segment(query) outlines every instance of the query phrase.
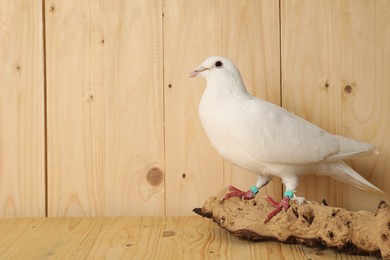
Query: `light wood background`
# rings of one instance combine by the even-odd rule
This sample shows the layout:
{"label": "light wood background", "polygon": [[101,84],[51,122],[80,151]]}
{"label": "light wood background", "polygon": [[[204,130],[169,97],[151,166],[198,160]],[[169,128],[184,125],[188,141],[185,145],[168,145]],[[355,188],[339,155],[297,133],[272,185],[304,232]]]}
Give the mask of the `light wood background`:
{"label": "light wood background", "polygon": [[161,215],[165,214],[163,173],[164,169],[164,137],[162,71],[162,36],[161,1],[58,1],[46,0],[46,22],[47,102],[48,158],[48,216],[103,215]]}
{"label": "light wood background", "polygon": [[325,177],[308,177],[302,178],[298,193],[309,198],[319,200],[325,197],[330,204],[356,210],[361,209],[375,210],[380,200],[390,201],[390,137],[388,133],[390,128],[390,27],[390,2],[380,0],[324,1],[294,1],[281,1],[282,77],[282,101],[285,108],[319,125],[328,131],[375,144],[380,152],[380,156],[363,157],[349,162],[362,176],[387,193],[383,196],[360,190]]}
{"label": "light wood background", "polygon": [[[280,105],[280,77],[279,24],[278,1],[193,1],[171,0],[164,3],[164,73],[165,107],[166,213],[170,215],[186,214],[190,213],[194,205],[201,205],[213,192],[231,184],[243,189],[247,189],[256,182],[257,177],[251,173],[242,170],[224,161],[211,146],[203,130],[198,117],[198,105],[206,83],[200,79],[188,79],[189,72],[200,64],[206,57],[214,55],[222,55],[227,56],[234,60],[240,68],[250,91],[258,96]],[[281,194],[281,182],[273,182],[266,189],[267,193],[277,196]]]}
{"label": "light wood background", "polygon": [[[183,1],[179,0],[103,0],[99,1],[53,0],[37,1],[15,0],[0,0],[0,217],[29,216],[192,215],[191,210],[229,183],[245,190],[256,181],[256,176],[224,161],[211,146],[199,122],[197,109],[205,84],[204,80],[187,78],[189,72],[210,55],[223,55],[232,59],[240,69],[249,91],[259,97],[280,105],[331,132],[374,143],[382,154],[348,162],[366,178],[388,194],[381,196],[364,192],[324,177],[307,177],[302,179],[298,194],[309,199],[327,199],[330,204],[348,208],[374,210],[381,199],[390,200],[390,138],[387,133],[390,128],[390,2],[383,0],[333,1],[289,0],[228,0]],[[261,192],[280,198],[282,191],[280,180],[276,179]]]}
{"label": "light wood background", "polygon": [[44,111],[43,38],[42,3],[38,1],[21,0],[17,1],[8,1],[0,0],[0,216],[4,217],[27,216],[45,216],[45,132],[44,121],[45,115]]}

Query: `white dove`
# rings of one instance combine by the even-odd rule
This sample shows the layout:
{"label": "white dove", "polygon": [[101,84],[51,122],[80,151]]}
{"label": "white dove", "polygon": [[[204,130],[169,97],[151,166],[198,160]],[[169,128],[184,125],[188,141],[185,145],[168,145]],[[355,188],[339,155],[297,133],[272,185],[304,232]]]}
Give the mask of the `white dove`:
{"label": "white dove", "polygon": [[378,153],[372,144],[361,142],[341,136],[331,134],[311,123],[278,106],[255,97],[247,91],[239,71],[229,59],[218,56],[212,56],[205,60],[201,65],[191,72],[190,77],[201,77],[206,79],[207,86],[201,98],[199,109],[199,115],[204,129],[211,143],[223,158],[240,167],[258,174],[257,182],[246,193],[230,185],[230,192],[223,199],[227,199],[231,197],[241,197],[245,199],[252,199],[258,192],[260,188],[268,184],[272,176],[280,177],[285,187],[284,197],[280,203],[275,202],[271,197],[267,196],[268,202],[276,208],[267,215],[265,222],[269,220],[283,209],[288,210],[290,199],[294,197],[294,193],[298,185],[299,176],[308,174],[325,175],[365,190],[369,190],[384,193],[366,180],[341,160],[347,158]]}

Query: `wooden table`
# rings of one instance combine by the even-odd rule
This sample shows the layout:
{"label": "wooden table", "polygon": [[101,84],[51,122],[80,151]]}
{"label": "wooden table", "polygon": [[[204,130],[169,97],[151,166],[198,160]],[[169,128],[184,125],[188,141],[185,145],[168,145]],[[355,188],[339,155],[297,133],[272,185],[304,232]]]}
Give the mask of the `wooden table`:
{"label": "wooden table", "polygon": [[210,220],[195,216],[190,217],[105,217],[83,218],[36,218],[0,219],[0,259],[154,259],[252,259],[377,259],[373,257],[353,256],[338,253],[332,250],[321,250],[298,245],[287,245],[276,242],[251,242],[238,239],[219,227]]}

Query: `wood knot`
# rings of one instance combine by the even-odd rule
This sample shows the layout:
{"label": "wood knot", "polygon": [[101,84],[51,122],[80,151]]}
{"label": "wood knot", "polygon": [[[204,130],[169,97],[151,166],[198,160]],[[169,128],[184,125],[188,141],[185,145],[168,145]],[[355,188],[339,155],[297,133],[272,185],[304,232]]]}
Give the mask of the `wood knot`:
{"label": "wood knot", "polygon": [[18,74],[21,72],[21,65],[19,63],[15,63],[13,66],[13,71]]}
{"label": "wood knot", "polygon": [[85,98],[86,100],[86,102],[91,103],[95,100],[95,97],[93,93],[89,93],[91,94],[87,94]]}
{"label": "wood knot", "polygon": [[173,231],[164,231],[162,236],[165,237],[170,237],[175,235],[176,233]]}
{"label": "wood knot", "polygon": [[163,179],[163,174],[162,170],[156,167],[152,167],[147,173],[146,178],[149,184],[153,186],[157,186],[162,183]]}
{"label": "wood knot", "polygon": [[350,94],[351,93],[353,89],[352,89],[351,85],[346,85],[344,88],[344,92],[348,94]]}
{"label": "wood knot", "polygon": [[220,258],[221,256],[219,253],[213,250],[209,250],[208,253],[210,256],[211,254],[211,258]]}
{"label": "wood knot", "polygon": [[51,5],[49,9],[50,12],[53,13],[56,11],[56,7],[53,5]]}
{"label": "wood knot", "polygon": [[129,248],[133,245],[131,243],[127,243],[123,245],[123,247],[128,248]]}

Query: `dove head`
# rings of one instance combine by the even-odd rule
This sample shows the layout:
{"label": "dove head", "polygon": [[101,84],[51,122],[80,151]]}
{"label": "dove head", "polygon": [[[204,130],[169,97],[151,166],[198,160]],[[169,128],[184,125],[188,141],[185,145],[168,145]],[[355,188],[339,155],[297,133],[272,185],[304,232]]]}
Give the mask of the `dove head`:
{"label": "dove head", "polygon": [[241,76],[238,70],[231,60],[220,56],[213,56],[206,59],[203,63],[190,73],[190,77],[200,77],[204,78],[209,81],[210,80],[241,80]]}

